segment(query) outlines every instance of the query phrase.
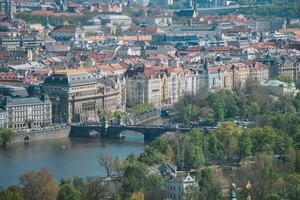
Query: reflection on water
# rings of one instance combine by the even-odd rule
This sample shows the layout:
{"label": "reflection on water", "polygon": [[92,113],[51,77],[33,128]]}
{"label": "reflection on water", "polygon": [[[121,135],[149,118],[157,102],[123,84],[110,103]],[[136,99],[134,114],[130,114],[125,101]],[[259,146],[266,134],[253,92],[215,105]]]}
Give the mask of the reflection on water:
{"label": "reflection on water", "polygon": [[[32,142],[28,144],[19,144],[10,146],[4,149],[0,147],[0,188],[12,184],[18,184],[20,175],[29,170],[37,170],[43,167],[47,167],[55,176],[58,181],[63,177],[71,177],[75,175],[86,176],[101,176],[105,175],[104,169],[100,167],[97,161],[97,157],[101,152],[106,151],[110,152],[113,155],[119,155],[125,158],[131,153],[135,153],[138,154],[142,152],[144,147],[143,136],[132,132],[125,133],[126,139],[120,140],[94,139],[69,138],[54,140],[40,141]],[[65,145],[67,149],[63,150],[59,146]]]}

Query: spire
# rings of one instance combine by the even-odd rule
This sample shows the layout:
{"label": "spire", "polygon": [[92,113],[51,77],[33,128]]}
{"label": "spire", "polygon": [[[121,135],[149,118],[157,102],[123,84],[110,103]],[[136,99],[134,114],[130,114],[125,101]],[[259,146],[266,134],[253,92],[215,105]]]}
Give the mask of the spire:
{"label": "spire", "polygon": [[230,200],[237,200],[237,196],[235,191],[236,187],[237,186],[233,183],[231,183],[230,192]]}
{"label": "spire", "polygon": [[263,42],[263,35],[261,31],[260,36],[259,42]]}

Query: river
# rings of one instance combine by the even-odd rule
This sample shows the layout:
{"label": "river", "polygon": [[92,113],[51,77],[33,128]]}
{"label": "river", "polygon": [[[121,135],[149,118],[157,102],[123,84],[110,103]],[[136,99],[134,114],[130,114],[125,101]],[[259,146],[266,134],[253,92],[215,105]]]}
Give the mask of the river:
{"label": "river", "polygon": [[[106,151],[115,156],[119,155],[125,158],[131,153],[140,154],[144,149],[143,135],[131,132],[128,132],[125,139],[121,140],[109,140],[101,138],[97,139],[89,139],[69,138],[61,139],[30,142],[29,144],[18,144],[9,146],[5,148],[0,148],[0,188],[13,184],[19,184],[19,177],[25,172],[29,170],[37,170],[43,167],[47,167],[54,175],[58,182],[62,177],[69,178],[77,175],[85,177],[86,176],[104,176],[106,171],[98,164],[97,157],[100,153]],[[58,148],[62,145],[66,145],[66,149],[64,150]]]}

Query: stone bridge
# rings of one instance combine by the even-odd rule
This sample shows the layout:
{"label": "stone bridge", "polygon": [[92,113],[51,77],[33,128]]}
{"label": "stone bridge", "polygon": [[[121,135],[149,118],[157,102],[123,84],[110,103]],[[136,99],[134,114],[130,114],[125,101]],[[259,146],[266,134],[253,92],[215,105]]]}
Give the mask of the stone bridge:
{"label": "stone bridge", "polygon": [[106,127],[98,125],[73,125],[70,132],[70,137],[95,137],[114,138],[118,138],[122,137],[123,133],[121,132],[126,131],[132,131],[140,133],[144,135],[144,141],[152,141],[156,138],[167,132],[173,132],[177,131],[184,132],[191,130],[190,128],[181,128],[162,126],[139,125],[129,125],[125,126],[119,125],[110,125]]}

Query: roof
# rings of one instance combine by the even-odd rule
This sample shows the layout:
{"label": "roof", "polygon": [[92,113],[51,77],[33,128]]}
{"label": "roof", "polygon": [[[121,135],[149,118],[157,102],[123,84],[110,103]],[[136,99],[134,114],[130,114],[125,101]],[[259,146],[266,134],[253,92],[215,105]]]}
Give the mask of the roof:
{"label": "roof", "polygon": [[178,17],[193,17],[194,13],[194,10],[192,9],[182,9],[180,10],[176,10],[174,13],[175,16]]}
{"label": "roof", "polygon": [[44,84],[54,85],[58,84],[59,85],[79,85],[83,84],[96,83],[96,78],[91,74],[87,72],[80,72],[76,73],[73,71],[71,72],[62,72],[64,73],[54,72],[56,73],[49,76],[45,79]]}
{"label": "roof", "polygon": [[264,82],[263,85],[267,86],[278,87],[287,87],[288,85],[289,84],[278,80],[268,80]]}
{"label": "roof", "polygon": [[25,105],[40,104],[44,104],[44,100],[43,102],[40,98],[36,97],[30,97],[26,98],[21,98],[9,99],[7,103],[7,105],[11,106],[20,105]]}
{"label": "roof", "polygon": [[117,20],[130,20],[131,18],[125,15],[118,15],[111,14],[107,15],[101,15],[100,19],[101,18],[102,19]]}
{"label": "roof", "polygon": [[58,32],[62,33],[73,32],[71,33],[75,32],[75,29],[77,29],[73,26],[67,25],[63,25],[65,26],[58,26],[53,29],[53,32]]}
{"label": "roof", "polygon": [[14,86],[10,85],[0,85],[0,94],[4,96],[21,97],[27,97],[28,95],[28,94],[27,90],[23,87]]}

